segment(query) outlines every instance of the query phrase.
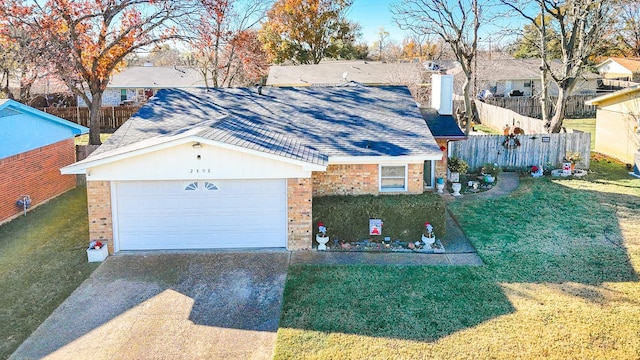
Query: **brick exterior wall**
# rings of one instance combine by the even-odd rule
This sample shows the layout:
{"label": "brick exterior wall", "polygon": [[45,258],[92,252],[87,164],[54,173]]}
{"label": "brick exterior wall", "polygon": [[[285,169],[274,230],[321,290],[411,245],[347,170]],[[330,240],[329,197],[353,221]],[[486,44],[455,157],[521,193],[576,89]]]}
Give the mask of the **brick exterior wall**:
{"label": "brick exterior wall", "polygon": [[308,178],[291,178],[287,180],[287,207],[288,229],[287,250],[304,250],[311,249],[312,245],[312,179]]}
{"label": "brick exterior wall", "polygon": [[76,175],[61,175],[59,169],[75,162],[75,150],[74,139],[72,138],[12,156],[0,159],[0,224],[22,214],[22,209],[15,205],[20,195],[29,195],[32,201],[32,208],[75,187],[76,183]]}
{"label": "brick exterior wall", "polygon": [[[326,172],[313,172],[312,176],[313,188],[313,196],[336,195],[349,195],[380,194],[378,181],[379,181],[379,164],[347,164],[345,165],[328,165]],[[403,193],[409,193],[418,194],[423,192],[424,181],[423,178],[423,164],[408,164],[408,191]]]}
{"label": "brick exterior wall", "polygon": [[111,200],[111,187],[109,181],[87,181],[87,196],[88,208],[89,230],[90,241],[97,240],[103,242],[107,242],[110,254],[114,252],[113,231]]}
{"label": "brick exterior wall", "polygon": [[443,156],[442,160],[435,162],[435,177],[436,179],[440,177],[447,179],[447,164],[448,144],[447,140],[441,139],[435,139],[439,147],[444,146]]}

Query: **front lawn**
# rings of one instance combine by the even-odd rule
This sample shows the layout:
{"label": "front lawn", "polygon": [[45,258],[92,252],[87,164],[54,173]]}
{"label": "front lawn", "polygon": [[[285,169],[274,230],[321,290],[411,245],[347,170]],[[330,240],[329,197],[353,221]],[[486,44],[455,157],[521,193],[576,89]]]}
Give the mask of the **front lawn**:
{"label": "front lawn", "polygon": [[522,177],[520,188],[510,195],[499,199],[455,202],[448,205],[487,265],[479,267],[394,266],[296,266],[289,269],[276,350],[276,359],[511,359],[516,358],[573,359],[635,359],[640,357],[640,289],[637,272],[640,267],[640,180],[625,177],[622,165],[598,155],[591,163],[592,172],[586,180]]}
{"label": "front lawn", "polygon": [[0,359],[6,358],[59,306],[98,265],[88,263],[85,250],[88,245],[88,231],[86,189],[82,187],[68,192],[55,199],[0,227]]}

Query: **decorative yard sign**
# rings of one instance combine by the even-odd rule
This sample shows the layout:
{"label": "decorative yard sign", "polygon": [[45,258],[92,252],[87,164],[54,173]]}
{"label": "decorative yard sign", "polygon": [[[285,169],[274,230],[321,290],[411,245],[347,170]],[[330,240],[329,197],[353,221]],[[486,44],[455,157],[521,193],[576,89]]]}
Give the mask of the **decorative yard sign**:
{"label": "decorative yard sign", "polygon": [[369,224],[369,235],[381,235],[383,225],[383,221],[380,219],[370,219]]}
{"label": "decorative yard sign", "polygon": [[545,143],[550,143],[550,137],[548,136],[543,136],[542,138],[542,142]]}

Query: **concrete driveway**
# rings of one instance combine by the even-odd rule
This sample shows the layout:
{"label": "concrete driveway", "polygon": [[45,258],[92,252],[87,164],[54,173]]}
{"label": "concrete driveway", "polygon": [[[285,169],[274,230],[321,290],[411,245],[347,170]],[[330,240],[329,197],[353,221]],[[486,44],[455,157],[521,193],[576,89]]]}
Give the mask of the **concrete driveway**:
{"label": "concrete driveway", "polygon": [[289,257],[288,251],[275,252],[198,252],[178,254],[165,253],[125,254],[109,257],[20,347],[10,359],[174,359],[272,359]]}

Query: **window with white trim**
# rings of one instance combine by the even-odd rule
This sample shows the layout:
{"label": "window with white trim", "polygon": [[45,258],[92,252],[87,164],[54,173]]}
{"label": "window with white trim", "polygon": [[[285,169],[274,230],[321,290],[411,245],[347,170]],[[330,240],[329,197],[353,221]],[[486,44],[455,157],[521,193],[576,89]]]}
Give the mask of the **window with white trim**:
{"label": "window with white trim", "polygon": [[407,191],[407,165],[380,165],[380,191]]}

